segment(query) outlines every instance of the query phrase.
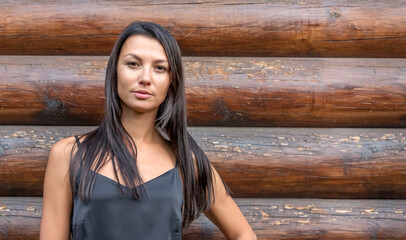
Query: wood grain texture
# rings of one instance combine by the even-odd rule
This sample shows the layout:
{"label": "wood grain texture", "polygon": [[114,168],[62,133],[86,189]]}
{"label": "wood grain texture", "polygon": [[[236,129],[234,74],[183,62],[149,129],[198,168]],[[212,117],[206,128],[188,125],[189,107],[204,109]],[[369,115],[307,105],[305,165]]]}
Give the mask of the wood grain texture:
{"label": "wood grain texture", "polygon": [[[192,135],[203,149],[225,182],[230,186],[236,197],[289,197],[334,198],[406,198],[406,129],[318,129],[284,128],[205,128],[189,128]],[[95,128],[85,127],[0,126],[0,195],[29,196],[41,196],[47,156],[52,145],[61,138],[87,132]]]}
{"label": "wood grain texture", "polygon": [[[238,205],[259,239],[358,239],[406,239],[406,229],[404,228],[406,219],[406,200],[332,200],[310,199],[234,199]],[[26,239],[24,240],[38,239],[39,233],[40,219],[42,212],[42,198],[28,197],[0,197],[0,240],[7,240]],[[188,240],[211,239],[224,239],[222,234],[215,225],[204,216],[201,217],[193,223],[189,229],[184,229],[182,239]]]}
{"label": "wood grain texture", "polygon": [[[189,125],[200,126],[216,126],[331,127],[406,127],[406,59],[353,59],[331,58],[236,58],[185,57],[184,62]],[[104,75],[107,57],[53,56],[43,57],[31,56],[0,56],[0,124],[80,125],[97,125],[103,115],[104,103]]]}
{"label": "wood grain texture", "polygon": [[70,2],[60,0],[48,1],[16,0],[3,0],[0,4],[0,35],[0,54],[47,55],[108,55],[117,37],[124,27],[133,21],[152,21],[160,24],[169,29],[178,41],[184,55],[205,56],[280,56],[363,57],[406,57],[406,3],[402,0],[358,0],[354,1],[340,0],[312,1],[308,0],[260,1],[249,0],[241,1],[228,0],[219,2],[207,1],[135,1],[121,0],[113,1],[105,0],[96,2],[89,0]]}

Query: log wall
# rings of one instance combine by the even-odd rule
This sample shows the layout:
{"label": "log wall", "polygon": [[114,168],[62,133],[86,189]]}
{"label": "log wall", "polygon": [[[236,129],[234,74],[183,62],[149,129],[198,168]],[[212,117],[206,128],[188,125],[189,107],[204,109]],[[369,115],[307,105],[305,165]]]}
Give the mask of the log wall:
{"label": "log wall", "polygon": [[[185,57],[184,62],[189,124],[197,126],[212,126],[299,127],[406,127],[406,59],[350,59],[328,58],[231,58]],[[83,125],[98,125],[104,110],[104,74],[107,63],[107,57],[73,56],[66,57],[8,56],[0,57],[0,124]]]}
{"label": "log wall", "polygon": [[403,0],[379,0],[375,1],[361,0],[353,1],[341,0],[311,1],[307,0],[259,1],[239,1],[227,0],[216,3],[211,1],[171,1],[101,1],[95,2],[90,0],[78,1],[74,3],[58,0],[53,1],[7,0],[0,4],[0,26],[8,26],[0,29],[0,54],[47,55],[108,55],[119,33],[131,21],[152,21],[161,24],[172,32],[177,39],[184,55],[205,56],[237,56],[352,57],[406,57],[406,7]]}
{"label": "log wall", "polygon": [[[107,56],[122,29],[132,21],[151,21],[161,24],[173,33],[182,50],[185,72],[189,130],[206,153],[224,180],[233,191],[236,202],[260,239],[406,239],[406,138],[406,2],[402,0],[348,0],[218,1],[145,1],[111,0],[89,1],[2,0],[0,4],[0,240],[38,240],[40,219],[42,212],[42,184],[50,147],[60,139],[94,129],[103,115],[104,90],[103,85]],[[203,215],[183,232],[183,239],[224,239],[218,228]]]}
{"label": "log wall", "polygon": [[[350,129],[258,128],[228,128],[218,128],[195,127],[188,129],[206,153],[224,180],[232,189],[236,197],[287,197],[294,198],[307,197],[330,198],[374,198],[397,199],[406,198],[406,183],[404,179],[406,164],[406,129]],[[0,195],[29,196],[41,196],[47,157],[51,146],[60,139],[74,135],[80,135],[94,129],[94,127],[49,127],[11,126],[0,129],[0,145],[4,149],[0,154]]]}
{"label": "log wall", "polygon": [[[332,200],[310,199],[280,199],[276,198],[270,199],[262,198],[260,199],[237,199],[236,202],[252,227],[257,235],[258,239],[324,239],[328,240],[335,239],[339,240],[346,239],[402,239],[406,238],[404,227],[406,205],[404,200]],[[0,239],[16,240],[21,239],[31,240],[38,239],[40,219],[42,211],[42,199],[33,197],[0,197],[0,212],[2,216],[0,220]],[[190,228],[183,232],[183,239],[187,240],[210,239],[216,240],[225,239],[221,233],[206,217],[202,216],[192,224]]]}

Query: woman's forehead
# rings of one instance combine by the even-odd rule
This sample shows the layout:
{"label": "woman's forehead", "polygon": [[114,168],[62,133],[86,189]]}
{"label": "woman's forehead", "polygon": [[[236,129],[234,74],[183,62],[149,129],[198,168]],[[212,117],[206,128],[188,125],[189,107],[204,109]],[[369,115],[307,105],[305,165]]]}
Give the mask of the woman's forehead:
{"label": "woman's forehead", "polygon": [[137,56],[142,59],[143,58],[149,58],[157,60],[167,61],[166,53],[163,47],[160,42],[153,38],[142,35],[134,35],[129,37],[128,37],[124,43],[120,53],[120,57],[132,56]]}

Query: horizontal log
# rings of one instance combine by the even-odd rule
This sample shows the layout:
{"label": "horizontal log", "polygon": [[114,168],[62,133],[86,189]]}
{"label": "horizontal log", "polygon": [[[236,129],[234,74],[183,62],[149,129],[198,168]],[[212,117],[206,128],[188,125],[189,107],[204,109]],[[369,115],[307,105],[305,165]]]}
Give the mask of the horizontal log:
{"label": "horizontal log", "polygon": [[61,0],[49,1],[15,0],[7,0],[0,3],[0,26],[5,26],[0,29],[0,54],[47,55],[106,55],[110,52],[114,42],[123,28],[132,21],[152,21],[160,24],[169,29],[178,41],[184,55],[215,56],[302,56],[343,57],[406,57],[406,3],[402,0],[377,0],[372,2],[368,0],[349,1],[343,0],[313,1],[290,0],[280,1],[237,1],[230,0],[214,3],[208,0],[200,1],[132,1],[120,0],[112,2],[107,0],[99,1],[83,0],[74,4]]}
{"label": "horizontal log", "polygon": [[[332,200],[310,199],[235,199],[238,205],[259,239],[358,239],[406,239],[406,229],[404,228],[406,219],[406,200]],[[24,240],[38,239],[39,233],[40,219],[42,212],[42,198],[28,197],[0,197],[0,239],[5,240],[26,239]],[[189,229],[184,229],[182,239],[192,240],[207,239],[225,239],[217,227],[203,215],[193,223]]]}
{"label": "horizontal log", "polygon": [[[190,128],[191,133],[206,153],[226,183],[230,186],[236,197],[284,197],[341,198],[406,198],[406,137],[406,129],[325,129],[291,128]],[[52,145],[61,138],[84,133],[94,128],[90,127],[0,126],[0,196],[18,196],[41,196],[47,156]]]}
{"label": "horizontal log", "polygon": [[[184,60],[189,124],[196,126],[217,126],[336,127],[406,127],[406,59],[350,59],[328,58],[195,58],[186,57]],[[51,56],[47,57],[25,56],[0,56],[0,124],[79,125],[97,125],[103,115],[104,89],[104,75],[107,57],[73,57]]]}

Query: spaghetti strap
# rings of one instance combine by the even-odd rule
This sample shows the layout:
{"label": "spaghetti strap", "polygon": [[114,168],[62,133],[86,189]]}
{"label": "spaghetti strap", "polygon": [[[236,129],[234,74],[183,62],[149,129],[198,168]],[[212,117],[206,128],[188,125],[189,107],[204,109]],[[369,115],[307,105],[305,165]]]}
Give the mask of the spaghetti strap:
{"label": "spaghetti strap", "polygon": [[[80,164],[78,172],[78,175],[79,177],[82,170],[83,160],[81,156],[80,159]],[[76,135],[74,135],[76,142],[77,146],[79,147],[81,143],[80,142],[79,137]]]}
{"label": "spaghetti strap", "polygon": [[76,135],[74,135],[76,142],[79,147],[80,144],[79,137]]}

